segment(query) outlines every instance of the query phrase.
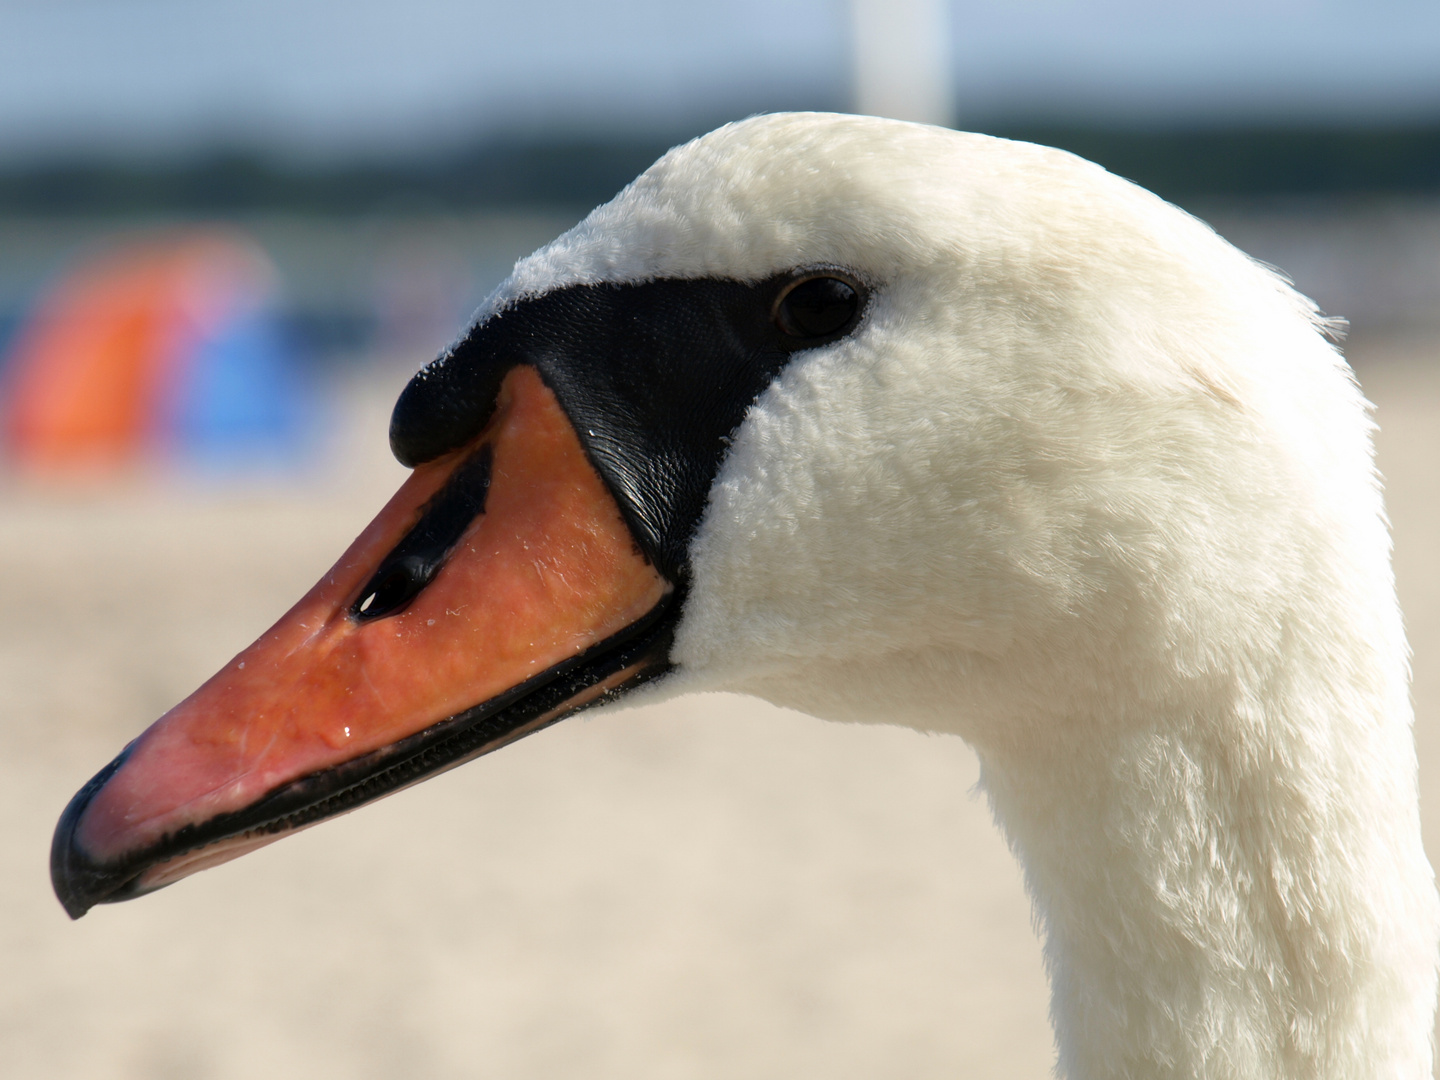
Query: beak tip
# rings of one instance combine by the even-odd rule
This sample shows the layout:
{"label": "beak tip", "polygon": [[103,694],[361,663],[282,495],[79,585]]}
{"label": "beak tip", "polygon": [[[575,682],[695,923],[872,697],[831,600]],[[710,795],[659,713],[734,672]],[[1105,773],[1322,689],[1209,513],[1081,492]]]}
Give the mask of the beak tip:
{"label": "beak tip", "polygon": [[83,812],[83,805],[77,806],[81,801],[78,796],[67,807],[58,824],[52,842],[50,861],[51,880],[57,898],[71,919],[80,919],[94,903],[83,883],[92,876],[85,864],[90,862],[77,847],[74,826]]}
{"label": "beak tip", "polygon": [[50,866],[52,884],[58,900],[71,919],[79,919],[95,904],[124,898],[125,889],[134,875],[101,865],[85,851],[78,838],[79,827],[95,796],[124,763],[130,752],[129,747],[84,786],[72,799],[60,817],[52,840]]}

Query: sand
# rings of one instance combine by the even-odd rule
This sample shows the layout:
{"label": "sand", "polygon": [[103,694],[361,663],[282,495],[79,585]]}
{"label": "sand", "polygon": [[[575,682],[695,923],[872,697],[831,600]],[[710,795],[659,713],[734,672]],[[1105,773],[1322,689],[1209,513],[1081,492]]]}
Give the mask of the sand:
{"label": "sand", "polygon": [[[896,729],[838,727],[741,698],[714,697],[574,719],[496,755],[147,898],[68,921],[50,893],[46,861],[53,822],[70,795],[127,740],[258,634],[326,568],[400,479],[383,454],[383,388],[354,395],[355,433],[336,475],[219,488],[134,481],[107,490],[0,487],[0,1077],[31,1078],[544,1078],[1047,1077],[1052,1058],[1044,979],[1018,872],[973,791],[977,765],[961,742]],[[1378,409],[1402,594],[1415,653],[1417,728],[1429,840],[1440,840],[1440,432],[1440,342],[1356,341],[1350,352]]]}

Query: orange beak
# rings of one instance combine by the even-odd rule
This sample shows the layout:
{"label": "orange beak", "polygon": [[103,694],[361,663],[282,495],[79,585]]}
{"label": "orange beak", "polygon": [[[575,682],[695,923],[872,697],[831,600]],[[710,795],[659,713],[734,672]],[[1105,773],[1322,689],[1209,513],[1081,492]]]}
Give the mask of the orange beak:
{"label": "orange beak", "polygon": [[76,918],[94,904],[138,896],[499,747],[667,668],[675,588],[639,551],[609,490],[591,465],[563,409],[533,367],[516,367],[505,376],[493,416],[483,432],[465,447],[418,468],[328,574],[268,632],[146,731],[76,796],[59,822],[52,851],[52,877],[65,909]]}

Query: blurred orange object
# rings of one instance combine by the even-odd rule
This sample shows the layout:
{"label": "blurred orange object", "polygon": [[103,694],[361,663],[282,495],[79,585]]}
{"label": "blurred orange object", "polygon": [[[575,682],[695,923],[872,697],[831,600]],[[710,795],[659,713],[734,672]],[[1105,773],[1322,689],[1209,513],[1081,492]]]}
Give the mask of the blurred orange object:
{"label": "blurred orange object", "polygon": [[131,243],[89,260],[61,280],[42,301],[17,339],[6,366],[3,391],[3,438],[9,458],[26,469],[45,471],[109,470],[165,449],[168,427],[162,418],[173,411],[188,356],[239,308],[253,310],[262,305],[273,290],[273,272],[263,253],[244,238],[219,231],[194,231],[162,239]]}

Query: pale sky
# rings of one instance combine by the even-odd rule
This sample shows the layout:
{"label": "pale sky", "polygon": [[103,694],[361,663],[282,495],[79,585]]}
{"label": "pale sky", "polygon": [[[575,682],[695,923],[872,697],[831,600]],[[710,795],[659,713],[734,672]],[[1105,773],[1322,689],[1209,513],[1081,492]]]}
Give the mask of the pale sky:
{"label": "pale sky", "polygon": [[[239,142],[299,153],[394,152],[496,132],[636,127],[678,134],[756,110],[801,107],[845,108],[852,100],[850,21],[846,0],[527,0],[523,3],[429,0],[0,0],[0,160],[54,149],[165,150]],[[949,42],[958,122],[1012,115],[1098,119],[1440,118],[1440,0],[1090,0],[950,0]]]}

